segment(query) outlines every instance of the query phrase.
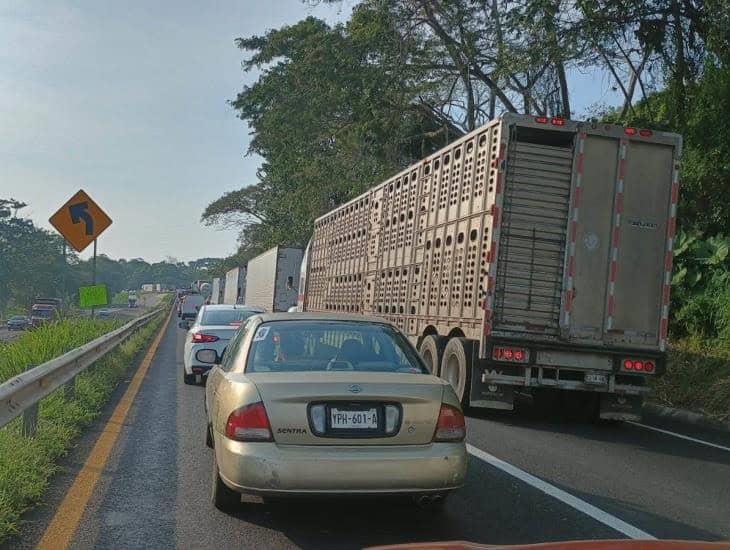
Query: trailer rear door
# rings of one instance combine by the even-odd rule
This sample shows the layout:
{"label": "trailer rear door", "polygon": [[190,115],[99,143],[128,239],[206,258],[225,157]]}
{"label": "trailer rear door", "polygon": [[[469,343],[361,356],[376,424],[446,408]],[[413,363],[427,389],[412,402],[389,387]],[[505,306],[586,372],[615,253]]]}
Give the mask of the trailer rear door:
{"label": "trailer rear door", "polygon": [[[678,152],[678,143],[643,141],[608,135],[581,133],[577,145],[568,236],[561,329],[564,337],[577,343],[612,345],[625,345],[653,348],[660,346],[661,332],[667,328],[662,322],[662,308],[668,298],[668,272],[671,268],[671,244],[676,186],[674,165]],[[666,230],[671,216],[672,229]]]}

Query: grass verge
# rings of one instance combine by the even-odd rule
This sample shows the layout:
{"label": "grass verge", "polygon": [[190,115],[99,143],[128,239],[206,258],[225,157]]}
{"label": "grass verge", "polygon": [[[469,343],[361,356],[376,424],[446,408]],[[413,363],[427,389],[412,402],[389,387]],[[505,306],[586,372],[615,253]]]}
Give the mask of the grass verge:
{"label": "grass verge", "polygon": [[0,431],[0,535],[0,544],[9,535],[17,532],[21,514],[36,504],[40,502],[51,477],[57,470],[56,460],[66,453],[73,441],[99,414],[112,392],[142,349],[144,349],[163,321],[165,315],[160,315],[112,352],[76,377],[76,394],[73,400],[65,401],[62,388],[41,401],[39,409],[38,428],[35,437],[24,437],[21,432],[22,418],[16,419]]}
{"label": "grass verge", "polygon": [[122,325],[121,321],[92,319],[67,319],[57,323],[45,325],[24,333],[18,338],[9,343],[0,343],[0,383],[27,370],[30,366],[34,366],[44,363],[109,332]]}
{"label": "grass verge", "polygon": [[669,349],[667,373],[656,380],[654,399],[665,405],[696,411],[716,420],[730,421],[730,350],[724,346],[710,345],[707,341],[697,337],[687,337],[673,343]]}

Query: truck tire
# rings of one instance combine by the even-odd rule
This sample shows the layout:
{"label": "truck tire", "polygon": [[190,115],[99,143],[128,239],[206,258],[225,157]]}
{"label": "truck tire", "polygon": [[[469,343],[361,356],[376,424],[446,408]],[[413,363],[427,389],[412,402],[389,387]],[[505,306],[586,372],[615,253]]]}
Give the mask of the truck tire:
{"label": "truck tire", "polygon": [[471,377],[471,369],[473,354],[474,341],[468,338],[454,337],[449,340],[445,348],[441,364],[440,376],[451,384],[457,396],[464,407],[468,406]]}
{"label": "truck tire", "polygon": [[447,344],[448,338],[443,336],[435,335],[428,335],[423,337],[418,350],[431,374],[438,376],[443,354]]}

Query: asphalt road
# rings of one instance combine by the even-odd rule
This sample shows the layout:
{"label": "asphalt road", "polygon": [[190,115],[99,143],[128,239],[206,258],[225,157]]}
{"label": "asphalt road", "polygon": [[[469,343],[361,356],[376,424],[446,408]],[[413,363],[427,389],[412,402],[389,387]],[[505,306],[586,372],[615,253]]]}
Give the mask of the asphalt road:
{"label": "asphalt road", "polygon": [[4,328],[0,328],[0,341],[5,342],[9,342],[13,340],[23,333],[23,331],[14,331],[16,330],[11,331]]}
{"label": "asphalt road", "polygon": [[[661,429],[676,430],[719,446],[712,447],[633,425],[597,426],[556,415],[546,418],[529,408],[510,414],[472,414],[468,420],[468,440],[472,452],[466,486],[451,496],[442,513],[434,515],[415,508],[408,502],[379,499],[264,501],[257,497],[246,497],[238,513],[228,516],[214,509],[209,499],[212,452],[204,445],[203,388],[182,384],[182,351],[184,332],[176,327],[173,318],[141,387],[73,538],[73,548],[352,548],[398,542],[455,539],[489,543],[525,543],[560,540],[638,537],[715,540],[730,539],[730,437],[722,433],[689,432],[684,428],[662,425]],[[47,506],[27,515],[20,537],[9,542],[13,548],[31,548],[39,539],[99,432],[91,430],[66,460],[49,493]]]}

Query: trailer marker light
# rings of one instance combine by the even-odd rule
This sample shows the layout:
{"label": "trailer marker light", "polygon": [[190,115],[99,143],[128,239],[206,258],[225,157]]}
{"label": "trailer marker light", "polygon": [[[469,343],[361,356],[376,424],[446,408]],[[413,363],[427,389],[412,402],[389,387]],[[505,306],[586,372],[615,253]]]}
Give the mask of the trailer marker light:
{"label": "trailer marker light", "polygon": [[496,346],[492,350],[492,359],[499,361],[508,362],[527,363],[528,361],[527,350],[523,348],[515,348]]}
{"label": "trailer marker light", "polygon": [[648,361],[644,363],[644,370],[647,372],[653,372],[654,370],[654,364],[650,361]]}
{"label": "trailer marker light", "polygon": [[642,129],[639,131],[639,135],[642,137],[651,137],[653,133],[652,132],[651,130],[646,129]]}
{"label": "trailer marker light", "polygon": [[565,120],[561,118],[557,117],[553,117],[551,120],[551,124],[557,126],[562,126],[565,124]]}
{"label": "trailer marker light", "polygon": [[548,118],[544,116],[539,116],[534,118],[535,122],[542,124],[546,124],[548,122]]}
{"label": "trailer marker light", "polygon": [[634,370],[639,371],[643,370],[643,364],[642,362],[637,360],[638,361],[634,361],[633,368],[634,366]]}
{"label": "trailer marker light", "polygon": [[627,127],[625,128],[624,129],[624,133],[627,135],[632,136],[636,134],[637,132],[636,128],[631,127]]}
{"label": "trailer marker light", "polygon": [[625,359],[627,360],[624,360],[623,366],[625,370],[632,370],[633,366],[633,362],[629,359]]}

